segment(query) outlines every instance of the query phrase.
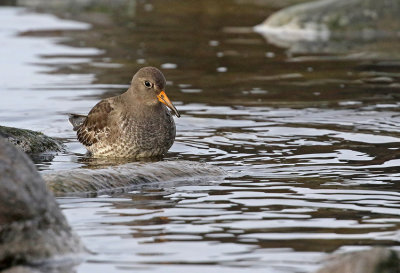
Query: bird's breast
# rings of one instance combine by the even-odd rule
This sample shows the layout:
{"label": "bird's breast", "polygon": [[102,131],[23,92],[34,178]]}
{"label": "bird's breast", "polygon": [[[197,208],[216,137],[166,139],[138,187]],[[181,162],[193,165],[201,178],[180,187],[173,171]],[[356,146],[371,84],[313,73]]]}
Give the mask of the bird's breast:
{"label": "bird's breast", "polygon": [[163,112],[159,113],[145,114],[140,115],[130,114],[121,115],[119,126],[120,133],[122,140],[141,150],[162,149],[168,150],[174,141],[176,130],[173,119],[169,112]]}

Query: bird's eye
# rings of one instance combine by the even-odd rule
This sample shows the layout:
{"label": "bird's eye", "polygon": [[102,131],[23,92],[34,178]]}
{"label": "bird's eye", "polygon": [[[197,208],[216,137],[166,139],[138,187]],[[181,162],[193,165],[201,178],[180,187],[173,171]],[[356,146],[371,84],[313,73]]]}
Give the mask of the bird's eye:
{"label": "bird's eye", "polygon": [[150,88],[152,85],[149,81],[145,81],[144,83],[146,87]]}

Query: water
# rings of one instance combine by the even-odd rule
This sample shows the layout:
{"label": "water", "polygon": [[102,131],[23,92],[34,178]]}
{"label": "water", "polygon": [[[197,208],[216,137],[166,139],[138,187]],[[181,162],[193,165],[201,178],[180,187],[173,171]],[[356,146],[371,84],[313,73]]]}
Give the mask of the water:
{"label": "water", "polygon": [[[0,87],[3,97],[0,103],[0,118],[3,125],[28,128],[65,139],[69,152],[55,156],[52,160],[36,162],[42,172],[85,167],[84,149],[76,140],[66,117],[67,112],[86,113],[98,100],[125,91],[135,70],[145,65],[161,67],[168,81],[167,93],[183,116],[177,122],[177,139],[165,160],[181,159],[204,162],[222,167],[229,175],[223,180],[209,180],[198,183],[182,181],[141,185],[124,194],[104,195],[93,198],[58,198],[59,202],[70,223],[92,254],[77,268],[77,272],[205,272],[310,272],[318,267],[318,261],[330,252],[355,250],[375,245],[398,247],[400,238],[400,192],[397,183],[400,178],[399,123],[400,60],[373,58],[367,52],[358,58],[326,54],[291,55],[286,50],[267,43],[261,35],[251,32],[251,27],[258,24],[279,7],[274,1],[267,5],[261,5],[256,1],[224,1],[118,1],[113,5],[52,6],[39,9],[47,13],[30,13],[19,7],[0,7],[1,69]],[[58,14],[60,19],[48,13]]]}

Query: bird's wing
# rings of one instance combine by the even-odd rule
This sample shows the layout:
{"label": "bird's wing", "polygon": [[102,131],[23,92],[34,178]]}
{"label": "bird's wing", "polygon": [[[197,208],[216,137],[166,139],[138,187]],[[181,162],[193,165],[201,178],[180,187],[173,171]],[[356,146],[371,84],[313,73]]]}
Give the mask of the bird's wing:
{"label": "bird's wing", "polygon": [[92,108],[87,117],[77,131],[77,136],[79,141],[86,146],[90,146],[102,139],[107,138],[110,132],[110,125],[115,114],[114,105],[111,99],[107,99],[101,101]]}

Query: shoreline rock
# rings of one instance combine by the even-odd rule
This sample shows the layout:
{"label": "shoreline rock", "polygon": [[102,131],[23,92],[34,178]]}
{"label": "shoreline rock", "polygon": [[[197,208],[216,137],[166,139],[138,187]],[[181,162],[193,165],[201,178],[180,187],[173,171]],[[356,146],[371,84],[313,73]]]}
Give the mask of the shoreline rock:
{"label": "shoreline rock", "polygon": [[388,49],[387,41],[398,41],[400,37],[400,0],[384,0],[380,1],[368,0],[318,0],[291,6],[283,9],[273,14],[262,23],[254,27],[254,31],[260,33],[271,43],[280,47],[288,48],[293,53],[344,53],[365,51],[373,53],[379,57],[389,57],[396,56],[400,58],[396,44]]}
{"label": "shoreline rock", "polygon": [[44,265],[58,261],[71,267],[77,262],[77,254],[84,252],[84,248],[77,235],[73,232],[59,208],[54,197],[47,189],[44,181],[27,155],[0,137],[0,270],[7,269],[20,265],[25,266]]}
{"label": "shoreline rock", "polygon": [[32,131],[32,130],[16,128],[12,127],[0,126],[0,137],[3,137],[5,140],[14,145],[24,152],[30,154],[47,153],[56,152],[60,152],[65,151],[65,145],[61,141],[47,136],[40,132]]}

